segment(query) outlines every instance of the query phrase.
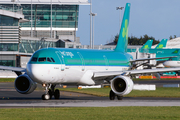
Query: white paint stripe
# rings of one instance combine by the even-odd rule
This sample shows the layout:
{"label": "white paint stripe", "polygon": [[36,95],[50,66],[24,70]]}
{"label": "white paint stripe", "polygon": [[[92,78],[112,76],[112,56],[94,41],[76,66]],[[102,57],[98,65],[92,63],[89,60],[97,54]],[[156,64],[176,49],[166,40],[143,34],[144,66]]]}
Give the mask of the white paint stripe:
{"label": "white paint stripe", "polygon": [[156,90],[156,85],[148,85],[144,84],[138,85],[140,84],[135,84],[133,88],[133,90]]}
{"label": "white paint stripe", "polygon": [[17,78],[17,76],[0,76],[0,78]]}
{"label": "white paint stripe", "polygon": [[87,89],[85,88],[101,88],[101,85],[97,85],[93,86],[79,86],[79,87]]}
{"label": "white paint stripe", "polygon": [[0,89],[0,91],[17,91],[14,89]]}

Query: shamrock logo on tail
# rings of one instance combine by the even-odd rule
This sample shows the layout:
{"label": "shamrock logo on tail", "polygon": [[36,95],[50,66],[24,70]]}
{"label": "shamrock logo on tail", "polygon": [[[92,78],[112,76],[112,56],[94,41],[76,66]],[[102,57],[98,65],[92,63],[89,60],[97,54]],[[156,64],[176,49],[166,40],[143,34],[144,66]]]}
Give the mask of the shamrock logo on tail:
{"label": "shamrock logo on tail", "polygon": [[149,47],[150,46],[146,45],[145,44],[144,49],[149,49]]}
{"label": "shamrock logo on tail", "polygon": [[156,48],[158,49],[163,48],[163,44],[161,44]]}
{"label": "shamrock logo on tail", "polygon": [[124,39],[124,43],[128,38],[128,20],[126,18],[125,23],[125,27],[123,29],[122,35]]}
{"label": "shamrock logo on tail", "polygon": [[177,54],[178,52],[178,50],[175,50],[173,53]]}

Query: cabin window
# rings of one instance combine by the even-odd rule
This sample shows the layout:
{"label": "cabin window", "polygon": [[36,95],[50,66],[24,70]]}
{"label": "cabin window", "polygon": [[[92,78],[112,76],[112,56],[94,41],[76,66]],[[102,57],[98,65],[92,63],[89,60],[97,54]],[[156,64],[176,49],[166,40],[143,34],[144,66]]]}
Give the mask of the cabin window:
{"label": "cabin window", "polygon": [[54,63],[56,61],[51,57],[51,59]]}
{"label": "cabin window", "polygon": [[37,62],[37,57],[34,57],[30,60],[33,62]]}
{"label": "cabin window", "polygon": [[37,60],[40,62],[45,62],[46,61],[46,57],[42,57]]}
{"label": "cabin window", "polygon": [[48,56],[47,60],[48,62],[52,62],[50,58]]}

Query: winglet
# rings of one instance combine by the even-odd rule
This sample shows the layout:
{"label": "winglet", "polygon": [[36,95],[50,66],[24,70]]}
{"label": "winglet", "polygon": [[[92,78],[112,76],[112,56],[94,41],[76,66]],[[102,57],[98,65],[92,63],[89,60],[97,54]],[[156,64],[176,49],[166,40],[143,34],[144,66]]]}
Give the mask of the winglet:
{"label": "winglet", "polygon": [[115,49],[115,51],[123,52],[127,52],[128,37],[128,31],[129,23],[130,9],[131,4],[130,3],[126,3],[125,11],[124,14],[122,22],[120,31],[117,45]]}
{"label": "winglet", "polygon": [[167,41],[169,39],[162,39],[160,43],[157,45],[155,49],[161,49],[166,47]]}

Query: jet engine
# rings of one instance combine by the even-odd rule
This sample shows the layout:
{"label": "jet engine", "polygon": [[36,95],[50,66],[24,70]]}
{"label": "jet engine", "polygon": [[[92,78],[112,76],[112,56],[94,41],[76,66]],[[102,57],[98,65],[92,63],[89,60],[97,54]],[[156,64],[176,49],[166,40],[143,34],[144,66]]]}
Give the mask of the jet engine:
{"label": "jet engine", "polygon": [[128,94],[132,91],[134,83],[133,83],[132,79],[128,78],[130,77],[124,76],[119,76],[115,77],[112,81],[111,79],[111,88],[113,92],[117,95],[122,96]]}
{"label": "jet engine", "polygon": [[32,80],[27,74],[23,74],[23,75],[18,76],[15,81],[14,84],[16,91],[22,94],[29,94],[35,90],[37,86],[37,83]]}

